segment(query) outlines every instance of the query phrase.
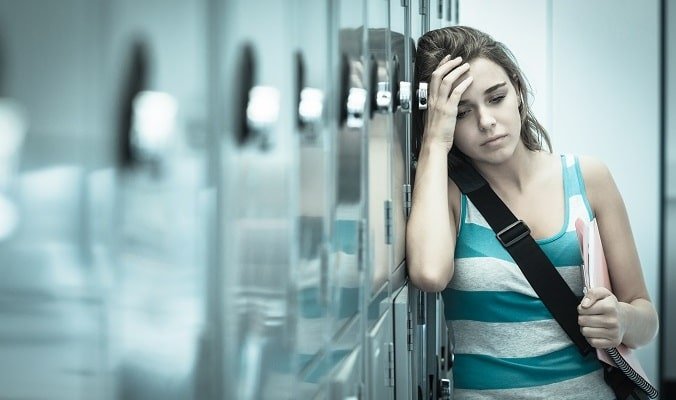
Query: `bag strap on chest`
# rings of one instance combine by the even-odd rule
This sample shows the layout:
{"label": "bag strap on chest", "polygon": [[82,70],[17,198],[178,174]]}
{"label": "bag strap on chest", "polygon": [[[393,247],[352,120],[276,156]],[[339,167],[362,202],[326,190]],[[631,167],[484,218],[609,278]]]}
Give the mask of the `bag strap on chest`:
{"label": "bag strap on chest", "polygon": [[460,160],[457,166],[449,169],[449,175],[454,181],[462,192],[468,197],[494,231],[498,240],[512,257],[536,293],[555,319],[570,338],[583,356],[589,354],[593,349],[582,334],[578,322],[577,307],[579,300],[553,265],[547,256],[533,238],[527,225],[516,217],[474,167],[465,160]]}

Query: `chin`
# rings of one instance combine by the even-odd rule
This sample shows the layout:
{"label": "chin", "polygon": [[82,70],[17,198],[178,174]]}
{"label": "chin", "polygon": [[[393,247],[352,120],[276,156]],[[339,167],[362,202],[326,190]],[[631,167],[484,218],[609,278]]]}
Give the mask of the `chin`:
{"label": "chin", "polygon": [[495,165],[501,164],[510,160],[513,156],[515,152],[515,146],[505,146],[490,152],[482,151],[477,153],[471,158],[480,163],[484,163],[488,164]]}

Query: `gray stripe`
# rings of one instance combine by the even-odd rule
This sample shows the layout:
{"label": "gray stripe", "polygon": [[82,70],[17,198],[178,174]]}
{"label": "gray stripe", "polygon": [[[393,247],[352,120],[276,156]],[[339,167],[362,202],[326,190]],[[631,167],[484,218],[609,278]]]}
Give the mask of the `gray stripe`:
{"label": "gray stripe", "polygon": [[455,341],[455,352],[465,354],[479,354],[502,358],[529,357],[544,355],[571,345],[571,341],[555,320],[547,320],[512,323],[500,323],[458,320],[452,322]]}
{"label": "gray stripe", "polygon": [[612,391],[603,380],[602,370],[599,370],[583,376],[565,381],[543,386],[513,389],[493,390],[472,390],[454,389],[453,395],[453,399],[458,400],[470,399],[471,400],[493,400],[497,399],[506,400],[525,400],[548,399],[585,400],[607,400],[616,399]]}
{"label": "gray stripe", "polygon": [[[527,295],[533,297],[537,297],[534,291],[519,268],[515,263],[490,257],[476,257],[470,258],[456,259],[454,276],[448,287],[456,290],[471,291],[509,291]],[[564,279],[577,295],[581,295],[582,279],[580,266],[558,267],[557,269]]]}

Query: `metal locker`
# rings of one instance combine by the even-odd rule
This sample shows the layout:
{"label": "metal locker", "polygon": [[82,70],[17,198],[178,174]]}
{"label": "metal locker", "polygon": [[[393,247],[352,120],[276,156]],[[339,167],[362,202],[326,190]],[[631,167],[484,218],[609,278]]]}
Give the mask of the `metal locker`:
{"label": "metal locker", "polygon": [[437,295],[437,309],[436,314],[437,322],[437,338],[436,342],[437,356],[437,369],[438,397],[443,400],[449,400],[453,398],[453,375],[452,371],[454,360],[454,339],[452,325],[446,321],[446,317],[442,295]]}
{"label": "metal locker", "polygon": [[413,380],[412,359],[413,333],[413,324],[409,300],[409,287],[407,283],[397,291],[393,293],[393,308],[392,306],[393,320],[394,366],[394,398],[398,400],[418,399]]}
{"label": "metal locker", "polygon": [[[107,296],[111,367],[114,371],[110,390],[113,398],[138,399],[152,398],[183,399],[198,398],[215,379],[208,379],[200,373],[209,369],[205,355],[212,351],[204,340],[208,299],[206,295],[208,238],[207,218],[214,204],[209,199],[210,188],[207,179],[210,152],[207,143],[207,117],[204,111],[207,103],[207,40],[202,27],[207,25],[205,3],[119,1],[104,5],[107,30],[102,48],[111,99],[107,106],[114,118],[115,156],[116,169],[114,195],[115,199],[110,261],[113,278],[112,286]],[[166,22],[179,17],[183,23],[174,25]]]}
{"label": "metal locker", "polygon": [[419,37],[429,30],[430,18],[430,2],[435,0],[410,0],[411,14],[411,36],[416,44]]}
{"label": "metal locker", "polygon": [[[331,251],[329,255],[329,279],[328,284],[331,301],[329,305],[331,343],[328,347],[333,348],[339,343],[339,349],[351,349],[363,345],[365,333],[366,270],[368,259],[367,182],[366,130],[368,105],[366,49],[365,10],[366,5],[363,0],[351,0],[331,3],[330,60],[332,92],[336,95],[330,115],[331,121],[331,179],[333,183],[331,191]],[[348,326],[355,328],[355,334],[351,336],[337,335]],[[360,365],[360,381],[363,385],[363,365]]]}
{"label": "metal locker", "polygon": [[[217,32],[219,43],[218,62],[225,72],[220,90],[225,92],[225,113],[219,147],[219,243],[224,306],[222,324],[224,357],[223,372],[225,397],[243,399],[293,398],[295,383],[294,359],[295,355],[296,293],[293,268],[298,265],[298,220],[299,212],[298,155],[299,141],[295,123],[298,117],[293,54],[292,8],[273,0],[255,1],[223,1],[214,5],[222,26]],[[250,23],[254,15],[258,23]]]}
{"label": "metal locker", "polygon": [[392,228],[392,246],[393,258],[391,262],[394,274],[402,275],[406,273],[403,269],[406,215],[410,200],[410,157],[407,148],[407,141],[410,134],[410,85],[407,92],[401,88],[410,83],[411,71],[411,40],[406,39],[410,26],[409,5],[403,6],[401,1],[394,0],[390,2],[390,83],[392,90],[392,137],[391,154],[392,204],[391,208]]}
{"label": "metal locker", "polygon": [[430,22],[430,30],[438,29],[447,25],[446,22],[446,13],[445,7],[448,7],[448,0],[429,0],[430,2],[429,16]]}
{"label": "metal locker", "polygon": [[87,174],[93,164],[103,161],[98,157],[104,141],[97,106],[101,95],[97,62],[87,57],[98,48],[99,26],[98,5],[83,0],[67,0],[49,4],[29,0],[0,3],[0,176],[0,261],[3,277],[0,287],[0,396],[11,398],[83,399],[90,395],[101,396],[105,383],[105,358],[101,344],[104,328],[101,317],[104,307],[99,271],[92,265],[87,242]]}
{"label": "metal locker", "polygon": [[360,364],[362,360],[362,349],[360,345],[351,351],[347,357],[346,357],[337,365],[335,373],[332,374],[326,385],[326,392],[316,398],[325,398],[331,400],[357,400],[363,398],[363,387],[361,384],[361,371]]}
{"label": "metal locker", "polygon": [[330,370],[331,357],[324,357],[332,332],[330,325],[332,321],[330,313],[331,296],[329,291],[331,239],[332,179],[333,171],[331,167],[332,141],[329,132],[330,109],[336,104],[336,99],[329,96],[332,92],[330,77],[330,58],[335,51],[328,46],[331,27],[329,23],[329,0],[295,0],[294,5],[294,39],[296,47],[294,61],[297,103],[296,131],[299,138],[299,234],[298,251],[299,261],[293,273],[296,280],[296,309],[291,311],[297,314],[295,330],[296,352],[293,362],[299,378],[294,398],[312,398],[318,393]]}
{"label": "metal locker", "polygon": [[366,373],[366,398],[371,399],[392,399],[394,394],[395,374],[395,367],[394,344],[392,336],[392,314],[389,299],[385,299],[382,304],[384,311],[371,329],[367,332],[365,349]]}
{"label": "metal locker", "polygon": [[391,147],[392,137],[391,98],[389,60],[390,56],[389,1],[367,2],[368,31],[367,36],[368,54],[367,65],[368,110],[366,131],[368,136],[367,143],[367,209],[369,233],[368,238],[369,247],[368,270],[369,284],[371,293],[376,293],[388,282],[391,266],[391,183]]}

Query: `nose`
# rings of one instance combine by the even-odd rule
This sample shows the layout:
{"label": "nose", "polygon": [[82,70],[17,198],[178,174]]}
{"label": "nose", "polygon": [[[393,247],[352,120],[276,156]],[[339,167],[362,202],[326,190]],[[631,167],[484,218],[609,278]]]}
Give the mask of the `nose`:
{"label": "nose", "polygon": [[477,112],[479,112],[479,120],[478,118],[479,130],[482,132],[487,132],[491,130],[496,125],[496,121],[492,114],[488,112],[489,111],[485,109],[481,109]]}

